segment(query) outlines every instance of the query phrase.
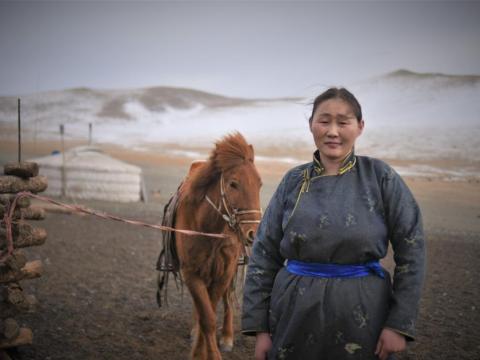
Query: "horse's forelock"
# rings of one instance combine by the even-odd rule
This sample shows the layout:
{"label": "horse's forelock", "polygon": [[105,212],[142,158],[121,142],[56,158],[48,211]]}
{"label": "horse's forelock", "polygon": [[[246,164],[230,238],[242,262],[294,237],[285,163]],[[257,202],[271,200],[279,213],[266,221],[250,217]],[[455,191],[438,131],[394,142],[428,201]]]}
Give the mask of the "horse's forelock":
{"label": "horse's forelock", "polygon": [[254,153],[253,146],[249,145],[241,134],[237,132],[226,136],[216,143],[207,162],[194,170],[190,177],[187,185],[184,189],[184,197],[194,202],[199,202],[203,200],[209,187],[218,180],[220,174],[233,168],[241,165],[246,162],[254,162]]}
{"label": "horse's forelock", "polygon": [[213,161],[218,170],[222,171],[226,171],[243,163],[248,161],[254,163],[254,154],[253,147],[247,143],[244,137],[239,133],[238,132],[225,136],[223,139],[216,143],[216,148],[211,152],[210,161]]}

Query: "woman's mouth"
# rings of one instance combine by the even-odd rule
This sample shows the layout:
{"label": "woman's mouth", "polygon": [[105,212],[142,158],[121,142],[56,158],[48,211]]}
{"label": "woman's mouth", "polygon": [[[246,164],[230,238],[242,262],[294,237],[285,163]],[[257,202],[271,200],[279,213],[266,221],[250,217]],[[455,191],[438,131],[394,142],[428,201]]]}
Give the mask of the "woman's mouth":
{"label": "woman's mouth", "polygon": [[340,146],[341,144],[342,143],[334,142],[326,142],[325,145],[331,148],[335,148]]}

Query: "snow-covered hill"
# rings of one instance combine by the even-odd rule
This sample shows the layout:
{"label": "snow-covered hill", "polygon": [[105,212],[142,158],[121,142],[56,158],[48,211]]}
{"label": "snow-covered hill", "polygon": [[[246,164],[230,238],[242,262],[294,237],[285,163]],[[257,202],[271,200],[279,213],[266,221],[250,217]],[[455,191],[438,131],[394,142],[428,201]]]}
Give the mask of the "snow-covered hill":
{"label": "snow-covered hill", "polygon": [[[35,94],[22,97],[22,119],[25,138],[58,138],[59,124],[65,124],[66,134],[72,138],[86,138],[88,134],[88,122],[93,124],[95,141],[131,146],[141,146],[146,143],[176,143],[190,146],[208,144],[228,132],[239,130],[258,148],[267,147],[278,147],[283,149],[312,148],[313,144],[308,128],[308,119],[312,101],[316,93],[300,99],[247,99],[231,98],[190,89],[157,87],[153,88],[126,90],[95,90],[85,88]],[[480,76],[464,76],[414,73],[406,70],[401,70],[347,86],[361,101],[367,128],[358,142],[357,149],[359,153],[386,158],[407,159],[450,159],[477,160],[480,155]],[[0,137],[15,137],[16,115],[16,97],[0,97]]]}
{"label": "snow-covered hill", "polygon": [[449,158],[478,159],[480,152],[480,76],[458,76],[438,74],[421,74],[400,70],[352,86],[352,91],[358,94],[359,100],[363,105],[367,128],[359,144],[368,152],[372,151],[378,156],[393,158]]}

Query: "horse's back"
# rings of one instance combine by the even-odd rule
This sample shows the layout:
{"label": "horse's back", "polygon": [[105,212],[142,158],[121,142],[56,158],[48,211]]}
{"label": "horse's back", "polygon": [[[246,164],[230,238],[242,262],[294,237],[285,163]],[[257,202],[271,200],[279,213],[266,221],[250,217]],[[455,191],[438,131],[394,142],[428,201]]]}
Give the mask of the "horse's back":
{"label": "horse's back", "polygon": [[[160,271],[179,271],[179,260],[176,248],[176,236],[174,231],[166,231],[162,233],[162,244],[163,246],[160,254],[158,258],[156,268]],[[174,228],[183,185],[193,173],[196,170],[207,162],[204,160],[197,160],[192,162],[187,175],[185,179],[181,182],[173,196],[168,201],[164,208],[162,220],[162,225],[167,227]]]}
{"label": "horse's back", "polygon": [[[177,249],[176,239],[176,235],[174,231],[164,231],[162,234],[162,248],[158,257],[156,265],[156,268],[159,272],[157,299],[159,306],[163,304],[162,295],[166,303],[167,299],[167,293],[162,294],[166,288],[168,285],[169,273],[173,273],[175,279],[179,278],[180,265],[180,261]],[[161,225],[167,227],[172,228],[176,228],[177,212],[181,197],[182,188],[188,179],[193,173],[207,162],[203,160],[199,160],[192,162],[186,178],[181,182],[173,196],[172,196],[164,207]]]}

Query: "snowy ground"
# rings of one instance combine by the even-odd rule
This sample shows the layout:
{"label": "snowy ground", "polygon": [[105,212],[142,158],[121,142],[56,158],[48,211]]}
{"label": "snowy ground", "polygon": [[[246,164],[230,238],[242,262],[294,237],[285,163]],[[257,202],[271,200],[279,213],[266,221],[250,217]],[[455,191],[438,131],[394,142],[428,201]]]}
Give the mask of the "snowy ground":
{"label": "snowy ground", "polygon": [[[88,123],[93,123],[93,140],[98,143],[111,143],[139,150],[157,149],[178,156],[197,158],[204,157],[212,142],[229,132],[240,131],[255,147],[260,161],[278,161],[294,164],[303,162],[314,147],[308,127],[308,119],[312,100],[316,94],[306,94],[305,98],[256,100],[232,99],[185,89],[163,88],[129,90],[102,90],[78,89],[33,95],[22,97],[23,135],[25,139],[59,139],[58,130],[60,124],[65,124],[66,134],[69,139],[86,139],[88,135]],[[416,175],[479,178],[480,172],[480,76],[453,76],[434,74],[418,74],[405,71],[397,71],[348,87],[355,93],[363,107],[366,129],[357,143],[356,153],[404,162],[396,168],[402,173]],[[14,138],[16,126],[16,97],[0,98],[0,138]]]}

